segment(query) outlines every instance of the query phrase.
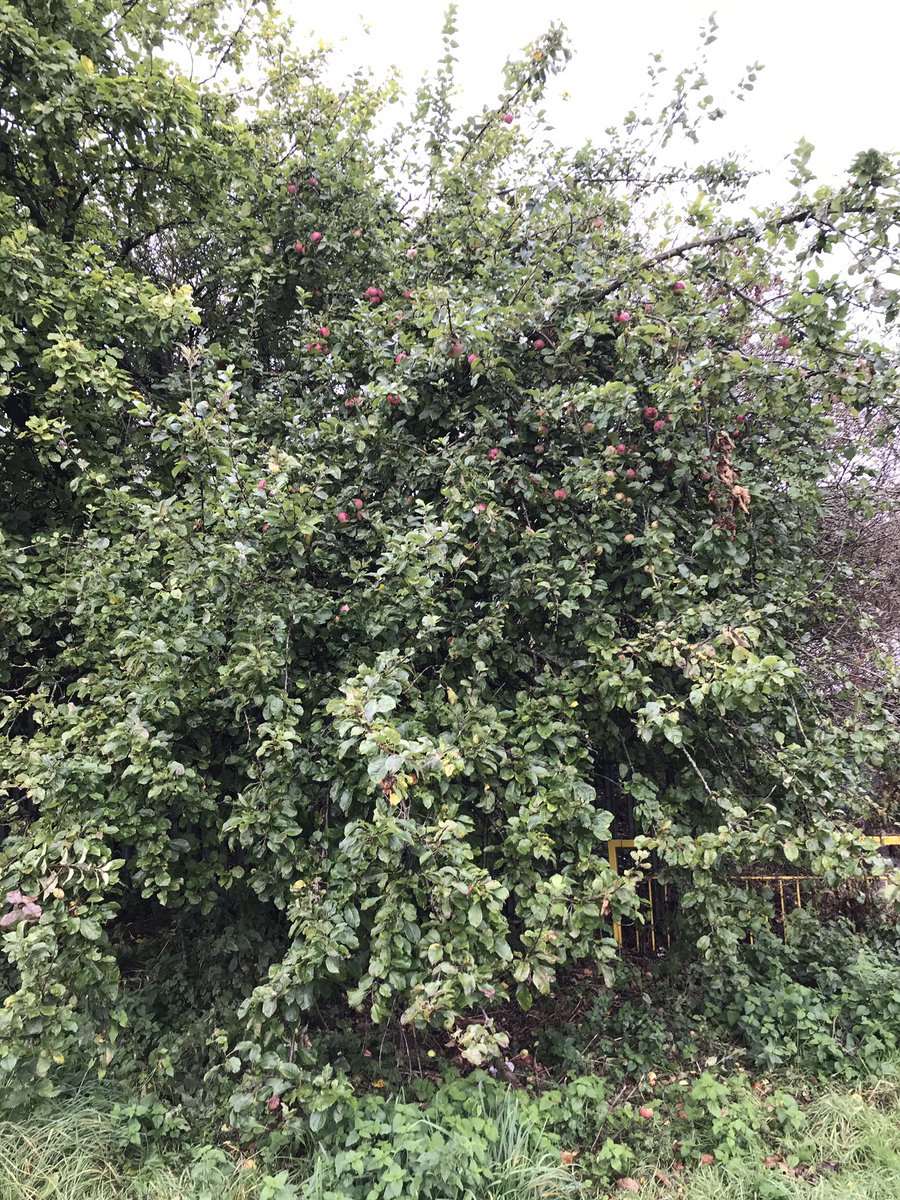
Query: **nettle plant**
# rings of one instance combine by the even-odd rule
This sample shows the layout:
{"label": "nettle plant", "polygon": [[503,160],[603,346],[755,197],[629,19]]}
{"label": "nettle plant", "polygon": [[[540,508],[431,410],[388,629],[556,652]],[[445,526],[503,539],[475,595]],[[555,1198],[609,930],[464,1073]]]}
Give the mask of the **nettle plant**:
{"label": "nettle plant", "polygon": [[[742,936],[740,895],[727,881],[741,863],[786,860],[833,879],[867,871],[874,774],[889,766],[896,735],[883,702],[834,672],[820,690],[830,616],[848,620],[839,571],[816,550],[836,463],[864,506],[870,451],[893,433],[895,359],[863,326],[891,329],[898,301],[883,279],[897,248],[897,162],[869,150],[837,186],[815,185],[801,145],[782,204],[749,208],[747,173],[734,161],[674,164],[678,137],[695,140],[712,115],[701,66],[676,78],[673,98],[574,152],[556,145],[542,118],[543,94],[570,54],[557,28],[508,65],[498,103],[463,121],[453,109],[452,13],[441,67],[392,133],[379,133],[398,86],[355,76],[339,94],[327,84],[325,54],[302,55],[267,17],[231,36],[172,5],[170,26],[150,6],[59,2],[36,24],[18,5],[0,4],[4,162],[0,191],[2,571],[7,590],[2,662],[3,806],[0,888],[29,900],[3,934],[8,997],[0,1012],[0,1078],[4,1103],[23,1104],[72,1064],[107,1063],[124,1021],[116,950],[129,923],[151,928],[165,906],[208,921],[243,894],[285,936],[285,957],[267,965],[230,1031],[209,1032],[249,1116],[320,1113],[352,1094],[339,1070],[314,1068],[316,1028],[347,1006],[376,1022],[443,1029],[473,1063],[503,1051],[505,1011],[552,990],[573,962],[614,984],[613,922],[637,913],[637,867],[615,875],[605,855],[615,791],[682,892],[687,936],[724,946]],[[183,20],[194,50],[221,64],[220,82],[192,83],[158,51]]]}

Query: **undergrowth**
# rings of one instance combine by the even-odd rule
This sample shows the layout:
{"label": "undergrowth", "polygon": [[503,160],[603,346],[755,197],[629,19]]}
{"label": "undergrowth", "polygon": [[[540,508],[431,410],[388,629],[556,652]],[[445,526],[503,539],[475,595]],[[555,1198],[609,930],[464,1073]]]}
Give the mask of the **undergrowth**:
{"label": "undergrowth", "polygon": [[[195,1033],[203,1023],[201,998],[172,992],[164,971],[133,990],[128,1019],[135,1053],[128,1071],[110,1074],[102,1092],[76,1089],[65,1097],[35,1101],[28,1115],[0,1124],[0,1200],[497,1200],[577,1196],[594,1200],[632,1191],[655,1200],[670,1196],[694,1200],[893,1199],[900,1195],[900,1016],[893,983],[900,960],[893,925],[864,936],[842,921],[815,925],[801,915],[787,930],[787,940],[762,938],[704,971],[702,988],[683,965],[671,976],[668,963],[623,965],[617,989],[602,988],[591,974],[573,975],[564,1006],[533,1010],[526,1025],[511,1024],[508,1057],[473,1071],[435,1040],[383,1055],[371,1029],[346,1022],[331,1029],[329,1065],[347,1089],[346,1116],[315,1133],[303,1132],[289,1099],[275,1088],[249,1133],[225,1079],[202,1068],[209,1051]],[[179,1024],[165,1024],[172,999],[179,999]]]}
{"label": "undergrowth", "polygon": [[808,1079],[756,1082],[704,1073],[684,1090],[681,1119],[666,1117],[671,1096],[657,1083],[662,1103],[636,1108],[641,1095],[612,1107],[599,1099],[603,1084],[599,1079],[575,1081],[567,1089],[538,1100],[477,1078],[449,1082],[427,1106],[397,1100],[367,1105],[346,1142],[325,1141],[312,1156],[262,1165],[249,1150],[223,1144],[177,1148],[173,1143],[133,1146],[133,1130],[125,1109],[92,1092],[50,1102],[29,1119],[0,1124],[0,1200],[346,1200],[386,1198],[401,1200],[531,1200],[568,1196],[594,1200],[631,1193],[654,1200],[895,1200],[900,1193],[900,1085],[880,1079],[856,1088],[821,1086],[808,1093]]}

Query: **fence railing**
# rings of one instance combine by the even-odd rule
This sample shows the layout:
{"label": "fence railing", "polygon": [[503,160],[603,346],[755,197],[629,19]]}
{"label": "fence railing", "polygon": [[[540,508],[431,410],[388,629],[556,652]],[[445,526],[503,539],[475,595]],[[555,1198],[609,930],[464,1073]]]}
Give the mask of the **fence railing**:
{"label": "fence railing", "polygon": [[[659,882],[651,861],[651,868],[640,882],[637,889],[641,905],[641,919],[627,922],[616,921],[613,925],[613,936],[619,946],[637,953],[654,953],[673,944],[673,927],[677,898],[674,886]],[[815,876],[796,874],[772,873],[733,876],[731,881],[755,890],[772,889],[773,919],[783,937],[785,920],[791,911],[804,906],[804,895],[822,888],[821,881]],[[636,848],[635,839],[612,839],[607,844],[608,859],[613,870],[618,873],[623,864],[624,852]],[[880,846],[900,846],[900,834],[874,835],[874,839]]]}

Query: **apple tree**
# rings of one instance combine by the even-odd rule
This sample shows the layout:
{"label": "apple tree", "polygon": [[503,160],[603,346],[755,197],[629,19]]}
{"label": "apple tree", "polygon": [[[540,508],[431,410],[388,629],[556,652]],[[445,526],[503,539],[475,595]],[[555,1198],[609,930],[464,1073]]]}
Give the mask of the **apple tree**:
{"label": "apple tree", "polygon": [[[740,161],[704,161],[693,147],[719,109],[706,94],[702,65],[677,76],[673,97],[574,151],[556,144],[540,106],[570,52],[557,27],[508,64],[497,102],[462,120],[453,106],[453,15],[441,64],[394,129],[384,132],[399,85],[356,75],[335,91],[324,52],[303,53],[265,13],[236,26],[207,6],[185,35],[215,76],[199,83],[165,55],[185,14],[175,5],[56,2],[0,5],[0,293],[3,635],[1,876],[7,1001],[0,1011],[0,1081],[13,1108],[85,1064],[114,1070],[134,1000],[122,970],[128,939],[177,915],[197,950],[227,941],[240,997],[201,1024],[201,1068],[233,1080],[235,1113],[262,1128],[266,1094],[314,1129],[353,1094],[348,1078],[316,1057],[317,1036],[337,1012],[396,1028],[441,1029],[472,1063],[503,1050],[505,1013],[552,991],[574,963],[615,986],[614,923],[639,913],[638,884],[650,855],[681,894],[682,945],[728,951],[757,917],[731,879],[744,864],[788,861],[832,881],[865,873],[897,740],[888,695],[891,663],[873,647],[866,690],[829,650],[832,629],[855,620],[852,561],[820,554],[822,526],[837,479],[853,512],[878,512],[870,463],[896,427],[895,291],[888,284],[898,245],[897,161],[865,150],[836,185],[817,183],[801,143],[779,202],[753,207]],[[637,864],[614,873],[605,843],[626,816],[641,835]]]}

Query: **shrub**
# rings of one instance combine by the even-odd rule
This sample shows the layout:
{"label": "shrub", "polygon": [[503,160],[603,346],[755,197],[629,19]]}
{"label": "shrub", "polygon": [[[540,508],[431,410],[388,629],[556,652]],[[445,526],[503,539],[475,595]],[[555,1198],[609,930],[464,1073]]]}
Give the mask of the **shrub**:
{"label": "shrub", "polygon": [[[570,56],[562,29],[552,28],[506,67],[499,106],[455,121],[451,15],[441,71],[418,92],[412,116],[388,139],[377,133],[396,81],[328,86],[323,54],[302,55],[266,15],[230,31],[218,6],[57,2],[46,27],[21,6],[0,4],[0,60],[8,139],[0,197],[0,360],[2,387],[0,574],[8,599],[1,660],[4,1007],[0,1008],[0,1104],[21,1109],[72,1076],[112,1070],[131,1019],[142,1055],[229,1089],[232,1120],[247,1137],[289,1141],[342,1124],[360,1084],[322,1049],[339,1019],[433,1037],[470,1066],[503,1060],[509,1012],[552,994],[573,964],[615,984],[615,923],[637,913],[637,885],[652,851],[681,888],[688,933],[712,957],[744,937],[744,900],[727,881],[737,865],[768,858],[797,862],[830,881],[867,872],[872,848],[857,828],[874,810],[871,774],[889,764],[896,736],[879,696],[822,667],[810,647],[841,605],[840,576],[816,549],[835,461],[858,504],[876,506],[867,457],[894,429],[895,362],[887,348],[852,325],[856,309],[889,326],[898,311],[879,264],[896,239],[897,164],[875,150],[859,154],[838,186],[816,185],[801,144],[783,204],[750,208],[746,173],[731,159],[668,171],[652,130],[695,137],[711,115],[700,66],[644,125],[638,116],[577,152],[555,146],[539,117],[547,86]],[[123,995],[123,926],[159,932],[165,909],[183,914],[238,978],[226,1012],[202,1010],[198,977],[157,1007]],[[189,80],[159,54],[182,22],[192,53],[259,76],[260,89]],[[646,833],[636,866],[614,873],[605,848],[616,819],[632,820]],[[763,1046],[770,1017],[735,1016]],[[829,255],[848,251],[860,269],[845,280]],[[803,993],[787,993],[778,1010],[801,1020]],[[538,131],[500,119],[515,107]]]}
{"label": "shrub", "polygon": [[824,1077],[890,1074],[900,1046],[900,1000],[897,995],[896,975],[900,960],[898,943],[861,937],[844,921],[823,926],[815,916],[797,911],[789,921],[789,937],[785,943],[773,933],[765,933],[705,979],[707,1014],[749,1050],[751,1058],[766,1071],[785,1064]]}

